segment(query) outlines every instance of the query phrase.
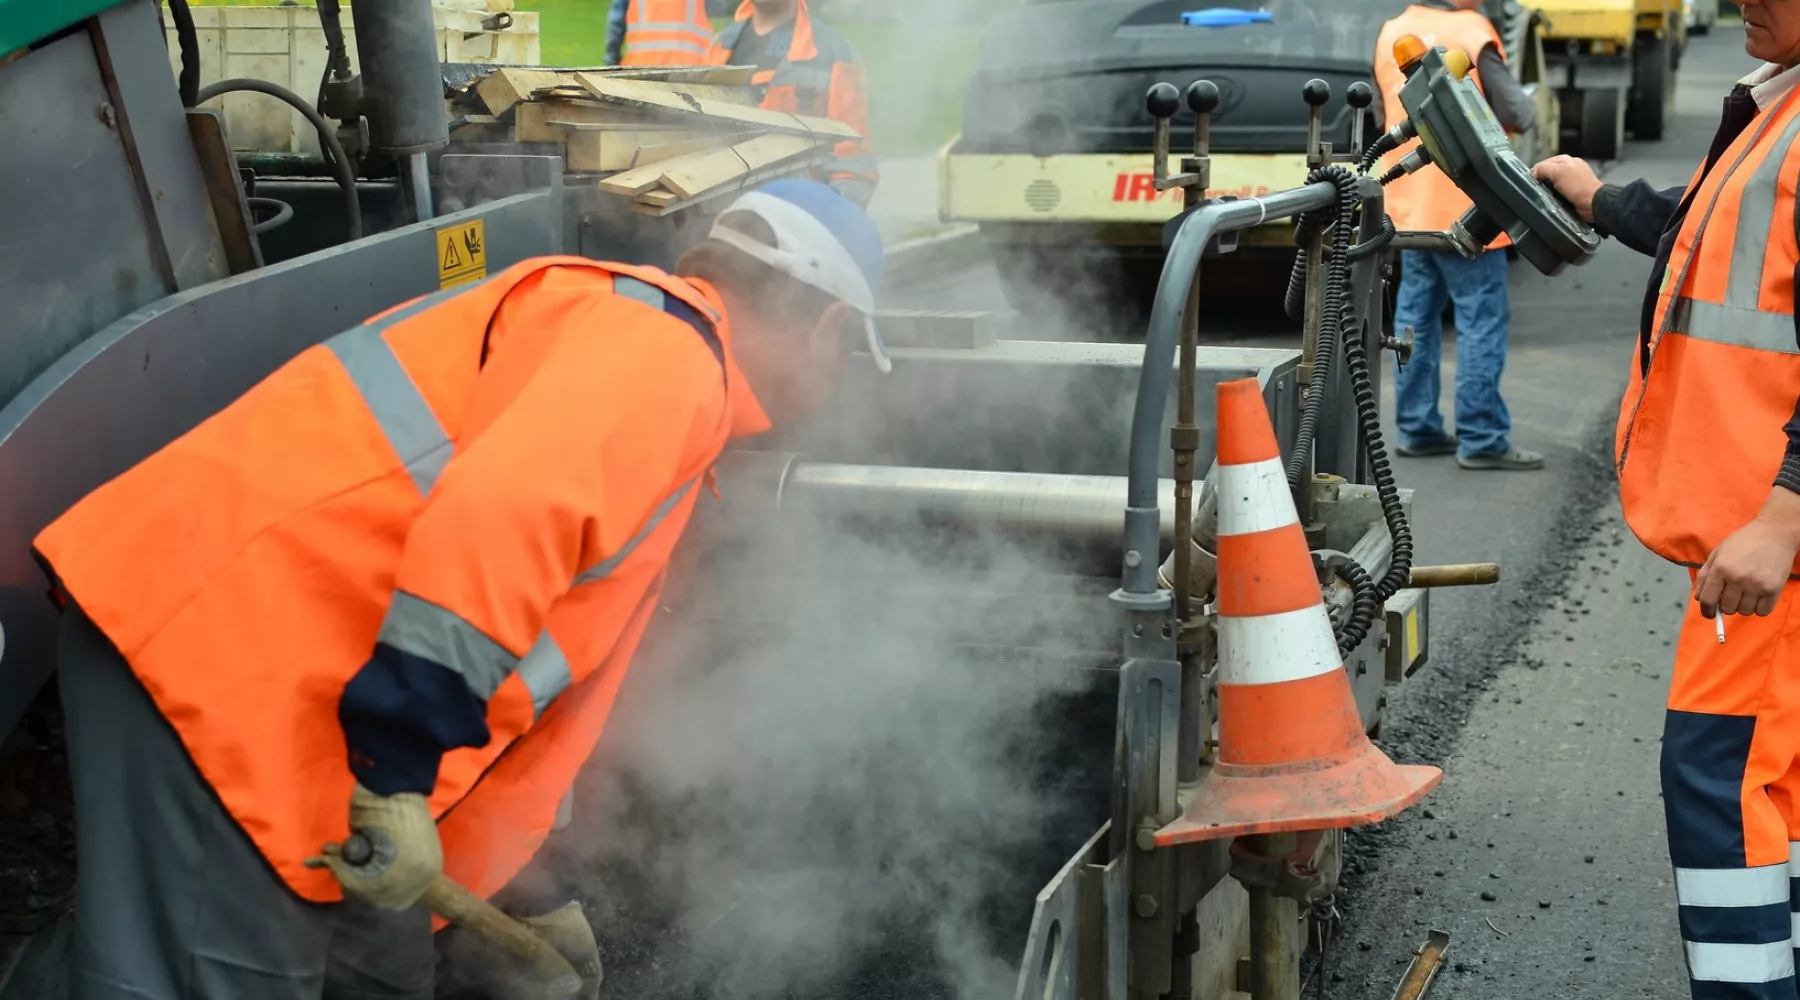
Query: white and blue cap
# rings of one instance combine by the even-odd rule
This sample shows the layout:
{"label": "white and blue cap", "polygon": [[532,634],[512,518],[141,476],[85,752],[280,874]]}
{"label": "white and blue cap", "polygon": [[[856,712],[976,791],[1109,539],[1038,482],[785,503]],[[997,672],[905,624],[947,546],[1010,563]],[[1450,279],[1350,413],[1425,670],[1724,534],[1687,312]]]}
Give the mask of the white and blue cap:
{"label": "white and blue cap", "polygon": [[774,247],[715,221],[709,238],[725,243],[772,268],[851,306],[863,315],[868,349],[881,373],[891,372],[891,361],[875,323],[875,290],[880,287],[884,266],[884,251],[877,226],[860,207],[827,185],[813,180],[794,179],[777,181],[739,196],[723,213],[749,212],[765,221],[775,237]]}

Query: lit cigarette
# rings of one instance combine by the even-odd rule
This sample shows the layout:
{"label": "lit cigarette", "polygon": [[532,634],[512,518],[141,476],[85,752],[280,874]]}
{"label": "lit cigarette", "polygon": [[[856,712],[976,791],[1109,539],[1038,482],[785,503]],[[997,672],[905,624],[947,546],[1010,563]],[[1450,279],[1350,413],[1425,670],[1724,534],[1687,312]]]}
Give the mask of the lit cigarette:
{"label": "lit cigarette", "polygon": [[1715,612],[1715,627],[1717,642],[1722,644],[1726,641],[1725,626],[1725,615],[1721,612]]}

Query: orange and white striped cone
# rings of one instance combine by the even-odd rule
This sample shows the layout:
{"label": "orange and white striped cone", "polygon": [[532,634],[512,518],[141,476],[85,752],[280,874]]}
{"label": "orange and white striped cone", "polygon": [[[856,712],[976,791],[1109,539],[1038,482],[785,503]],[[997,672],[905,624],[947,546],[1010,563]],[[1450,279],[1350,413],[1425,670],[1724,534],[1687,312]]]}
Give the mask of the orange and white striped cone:
{"label": "orange and white striped cone", "polygon": [[1436,767],[1396,765],[1366,737],[1289,489],[1260,385],[1254,378],[1223,383],[1217,389],[1219,488],[1217,611],[1220,667],[1218,701],[1220,740],[1218,760],[1185,814],[1156,834],[1161,845],[1261,834],[1351,827],[1388,819],[1421,799],[1443,779]]}

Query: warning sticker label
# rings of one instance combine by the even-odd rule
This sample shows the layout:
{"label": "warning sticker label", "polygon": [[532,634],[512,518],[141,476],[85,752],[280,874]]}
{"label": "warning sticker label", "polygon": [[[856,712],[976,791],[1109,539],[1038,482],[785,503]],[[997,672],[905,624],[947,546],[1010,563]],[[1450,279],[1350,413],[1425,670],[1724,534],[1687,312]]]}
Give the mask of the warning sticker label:
{"label": "warning sticker label", "polygon": [[484,279],[487,274],[484,220],[477,220],[437,231],[436,249],[439,268],[440,288],[446,288]]}

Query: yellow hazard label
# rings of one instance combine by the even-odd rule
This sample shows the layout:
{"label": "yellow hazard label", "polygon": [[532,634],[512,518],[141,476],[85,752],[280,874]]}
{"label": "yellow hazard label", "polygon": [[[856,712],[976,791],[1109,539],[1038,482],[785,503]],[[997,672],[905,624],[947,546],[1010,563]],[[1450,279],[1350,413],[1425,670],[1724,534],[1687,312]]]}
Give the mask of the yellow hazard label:
{"label": "yellow hazard label", "polygon": [[1405,661],[1409,666],[1419,656],[1419,616],[1416,606],[1405,614],[1406,638]]}
{"label": "yellow hazard label", "polygon": [[440,287],[445,288],[480,280],[487,276],[487,261],[484,221],[479,219],[452,227],[437,230],[436,247]]}

